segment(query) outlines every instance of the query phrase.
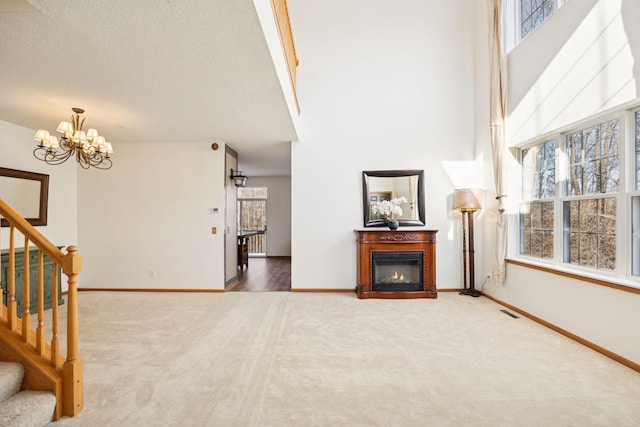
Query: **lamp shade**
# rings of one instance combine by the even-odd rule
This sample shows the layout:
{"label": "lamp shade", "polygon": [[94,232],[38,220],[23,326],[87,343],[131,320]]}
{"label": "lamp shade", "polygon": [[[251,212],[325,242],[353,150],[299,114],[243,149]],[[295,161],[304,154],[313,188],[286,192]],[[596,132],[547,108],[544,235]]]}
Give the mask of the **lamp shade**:
{"label": "lamp shade", "polygon": [[458,189],[454,191],[453,207],[454,209],[467,210],[469,211],[481,209],[482,207],[482,189]]}
{"label": "lamp shade", "polygon": [[84,131],[80,130],[75,130],[72,137],[72,141],[76,143],[81,143],[83,144],[87,142],[86,134]]}
{"label": "lamp shade", "polygon": [[49,132],[41,129],[37,131],[38,132],[34,135],[34,139],[41,142],[42,146],[48,140],[49,136]]}
{"label": "lamp shade", "polygon": [[62,133],[66,136],[72,133],[73,131],[73,127],[71,123],[69,122],[64,121],[59,124],[59,125],[57,129],[58,132]]}
{"label": "lamp shade", "polygon": [[97,129],[89,128],[86,134],[87,139],[90,141],[91,141],[98,136],[98,132]]}
{"label": "lamp shade", "polygon": [[52,148],[58,148],[60,145],[57,137],[53,135],[50,135],[49,137],[47,146],[48,146]]}
{"label": "lamp shade", "polygon": [[99,147],[105,145],[105,141],[106,142],[104,137],[99,135],[96,135],[96,136],[92,138],[91,143],[94,147]]}

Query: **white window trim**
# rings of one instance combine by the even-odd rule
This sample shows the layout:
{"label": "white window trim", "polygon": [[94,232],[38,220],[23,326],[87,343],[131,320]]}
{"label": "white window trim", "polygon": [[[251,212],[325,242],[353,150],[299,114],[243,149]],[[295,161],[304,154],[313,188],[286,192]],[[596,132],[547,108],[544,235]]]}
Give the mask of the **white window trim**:
{"label": "white window trim", "polygon": [[[636,190],[635,141],[635,113],[640,111],[640,106],[626,110],[624,116],[626,125],[624,131],[625,142],[625,147],[630,157],[627,163],[628,167],[624,177],[628,183],[628,189],[625,195],[624,200],[626,208],[627,217],[625,223],[625,235],[631,237],[632,227],[632,216],[631,212],[632,204],[632,197],[640,196],[640,190]],[[633,265],[631,242],[628,242],[628,248],[625,261],[626,269],[626,275],[630,277],[640,277],[640,276],[632,276],[632,263]]]}
{"label": "white window trim", "polygon": [[[506,52],[508,53],[525,39],[535,32],[539,27],[533,30],[524,38],[521,37],[521,25],[520,0],[504,0],[504,22],[506,46]],[[565,4],[568,0],[554,0],[554,15],[559,8]]]}
{"label": "white window trim", "polygon": [[[597,114],[569,125],[557,131],[547,133],[515,147],[517,151],[518,161],[521,169],[522,151],[533,146],[542,144],[552,139],[556,139],[556,175],[554,205],[554,259],[543,259],[520,254],[521,240],[519,211],[516,222],[515,251],[510,251],[512,255],[509,259],[597,280],[601,280],[629,287],[640,289],[640,276],[632,276],[631,223],[631,197],[640,195],[640,190],[635,190],[635,129],[634,114],[640,111],[640,99]],[[566,161],[565,151],[567,134],[606,122],[613,119],[619,119],[620,180],[617,193],[601,193],[585,196],[567,197],[564,180],[566,173]],[[616,267],[614,271],[599,270],[564,262],[563,205],[565,201],[589,198],[616,197]],[[519,179],[521,188],[522,171],[520,168]],[[521,194],[519,204],[526,203]]]}

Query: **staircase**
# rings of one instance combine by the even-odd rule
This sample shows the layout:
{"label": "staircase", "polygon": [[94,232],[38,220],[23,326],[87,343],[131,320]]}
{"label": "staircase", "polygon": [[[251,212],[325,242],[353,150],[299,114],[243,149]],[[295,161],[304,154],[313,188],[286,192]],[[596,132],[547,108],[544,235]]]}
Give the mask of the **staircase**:
{"label": "staircase", "polygon": [[[24,218],[0,198],[0,219],[8,225],[9,230],[2,230],[0,248],[5,247],[0,257],[6,283],[1,283],[0,320],[0,361],[13,363],[1,363],[4,371],[0,371],[0,384],[9,391],[0,391],[0,427],[42,425],[65,416],[73,417],[83,409],[82,359],[79,354],[78,329],[77,279],[82,267],[82,259],[75,246],[68,246],[66,255],[48,240]],[[45,316],[45,295],[50,295],[49,302],[58,301],[58,274],[64,274],[68,279],[66,313],[58,313],[58,304],[50,303]],[[23,249],[36,247],[35,254],[24,258],[22,268],[16,268],[16,253],[21,242]],[[44,415],[40,418],[41,409],[29,408],[27,401],[48,402],[52,395],[54,400],[54,410],[43,409]],[[52,270],[45,272],[45,255],[53,262],[47,266]],[[22,312],[18,314],[18,300],[22,301]],[[45,284],[45,278],[50,272],[52,279]],[[62,345],[66,340],[66,358]],[[60,327],[66,322],[66,332]],[[26,417],[24,421],[17,417]],[[25,409],[21,414],[19,408]]]}
{"label": "staircase", "polygon": [[56,397],[52,392],[27,390],[21,390],[23,380],[25,372],[24,368],[20,363],[6,362],[0,362],[0,426],[7,427],[41,427],[46,425],[52,421],[56,404]]}

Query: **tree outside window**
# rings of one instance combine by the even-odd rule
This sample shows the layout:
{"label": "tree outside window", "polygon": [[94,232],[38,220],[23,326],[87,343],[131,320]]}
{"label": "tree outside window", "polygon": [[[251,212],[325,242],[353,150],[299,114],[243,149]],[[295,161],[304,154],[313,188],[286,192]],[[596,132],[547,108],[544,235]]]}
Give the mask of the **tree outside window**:
{"label": "tree outside window", "polygon": [[520,37],[523,39],[541,25],[546,19],[552,15],[556,7],[556,0],[520,0]]}
{"label": "tree outside window", "polygon": [[606,197],[602,195],[617,193],[619,188],[620,168],[619,143],[619,119],[614,119],[603,123],[571,133],[566,135],[565,151],[568,164],[567,169],[566,196],[573,200],[565,200],[563,204],[564,230],[564,262],[604,270],[614,270],[616,266],[616,212],[617,200],[615,196]]}
{"label": "tree outside window", "polygon": [[555,197],[555,186],[556,140],[551,140],[522,151],[523,191],[523,202],[520,211],[520,254],[545,259],[551,259],[554,255],[553,245],[554,237],[554,200],[546,201]]}

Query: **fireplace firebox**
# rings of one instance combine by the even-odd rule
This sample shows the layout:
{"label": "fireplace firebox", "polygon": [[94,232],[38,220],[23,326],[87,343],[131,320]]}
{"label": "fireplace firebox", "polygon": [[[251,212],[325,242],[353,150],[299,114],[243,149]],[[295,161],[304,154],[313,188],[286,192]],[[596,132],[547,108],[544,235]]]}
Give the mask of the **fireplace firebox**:
{"label": "fireplace firebox", "polygon": [[396,252],[378,251],[372,253],[372,291],[419,291],[423,289],[423,253],[410,251],[404,252]]}
{"label": "fireplace firebox", "polygon": [[415,229],[403,229],[395,231],[379,228],[361,230],[356,230],[358,238],[358,284],[356,288],[356,292],[359,298],[437,298],[436,281],[436,236],[437,230]]}

